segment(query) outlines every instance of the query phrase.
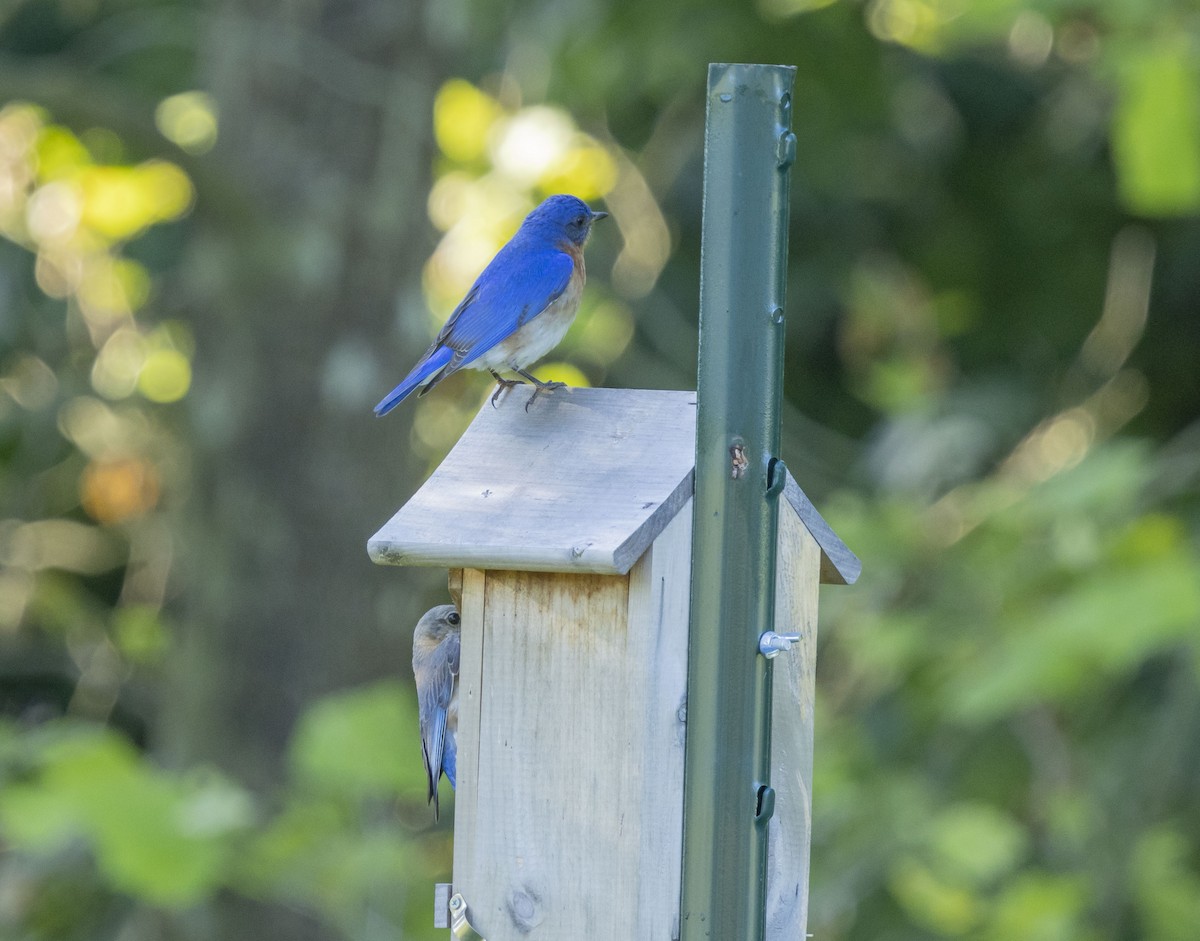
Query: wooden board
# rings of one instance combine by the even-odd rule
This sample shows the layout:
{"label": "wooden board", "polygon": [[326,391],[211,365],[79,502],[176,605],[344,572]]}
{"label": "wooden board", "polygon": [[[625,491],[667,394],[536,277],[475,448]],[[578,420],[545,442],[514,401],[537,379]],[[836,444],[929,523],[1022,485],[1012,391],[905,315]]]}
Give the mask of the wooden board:
{"label": "wooden board", "polygon": [[799,517],[815,541],[821,552],[820,574],[822,583],[847,585],[852,584],[858,579],[862,569],[861,561],[836,534],[816,509],[789,472],[785,485],[784,498]]}
{"label": "wooden board", "polygon": [[464,574],[458,785],[455,807],[454,889],[465,898],[473,925],[490,941],[544,941],[573,938],[667,941],[677,936],[682,842],[683,709],[685,697],[690,563],[691,503],[681,510],[629,576],[467,570]]}
{"label": "wooden board", "polygon": [[544,394],[525,412],[531,389],[518,386],[494,408],[485,403],[463,436],[426,483],[367,544],[371,557],[378,563],[516,570],[625,574],[691,496],[695,433],[695,394],[691,392],[606,389],[566,389]]}
{"label": "wooden board", "polygon": [[780,512],[776,580],[775,630],[780,633],[801,632],[803,640],[772,660],[771,784],[776,793],[776,809],[769,825],[766,912],[766,941],[802,941],[806,935],[811,828],[811,795],[813,764],[814,709],[818,589],[823,553],[808,529],[795,514]]}

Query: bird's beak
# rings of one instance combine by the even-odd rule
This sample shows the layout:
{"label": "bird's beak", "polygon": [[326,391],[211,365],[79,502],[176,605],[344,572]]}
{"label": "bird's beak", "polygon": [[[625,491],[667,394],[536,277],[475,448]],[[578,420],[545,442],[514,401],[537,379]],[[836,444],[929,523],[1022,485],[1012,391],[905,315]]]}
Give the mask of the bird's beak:
{"label": "bird's beak", "polygon": [[592,213],[592,222],[598,221],[605,218],[609,216],[608,212],[601,211],[597,211]]}

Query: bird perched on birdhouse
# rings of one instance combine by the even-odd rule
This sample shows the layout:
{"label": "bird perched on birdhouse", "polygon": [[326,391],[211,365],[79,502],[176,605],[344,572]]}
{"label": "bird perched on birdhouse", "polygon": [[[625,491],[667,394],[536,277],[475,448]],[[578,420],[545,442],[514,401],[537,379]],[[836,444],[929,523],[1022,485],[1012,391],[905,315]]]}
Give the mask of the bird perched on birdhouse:
{"label": "bird perched on birdhouse", "polygon": [[[535,393],[526,403],[526,410],[540,392],[564,386],[561,382],[542,382],[525,370],[561,342],[578,310],[585,280],[583,250],[594,222],[609,214],[591,210],[582,200],[570,195],[552,195],[528,215],[515,235],[493,258],[452,313],[435,340],[406,377],[374,409],[376,416],[384,415],[420,386],[419,396],[462,367],[488,370],[499,384],[492,398],[493,406],[501,392],[526,380],[535,386]],[[497,370],[511,370],[522,379],[504,379]]]}

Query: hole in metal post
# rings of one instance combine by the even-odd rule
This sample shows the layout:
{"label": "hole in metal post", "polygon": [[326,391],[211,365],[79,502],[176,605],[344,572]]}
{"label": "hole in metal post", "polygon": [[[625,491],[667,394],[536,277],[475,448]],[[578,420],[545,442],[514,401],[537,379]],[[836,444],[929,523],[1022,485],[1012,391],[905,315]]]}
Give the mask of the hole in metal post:
{"label": "hole in metal post", "polygon": [[776,498],[783,492],[787,478],[787,467],[781,459],[773,457],[768,462],[766,478],[766,496],[770,499]]}
{"label": "hole in metal post", "polygon": [[775,802],[775,791],[768,785],[761,785],[758,789],[756,797],[755,821],[760,823],[770,819],[774,812]]}

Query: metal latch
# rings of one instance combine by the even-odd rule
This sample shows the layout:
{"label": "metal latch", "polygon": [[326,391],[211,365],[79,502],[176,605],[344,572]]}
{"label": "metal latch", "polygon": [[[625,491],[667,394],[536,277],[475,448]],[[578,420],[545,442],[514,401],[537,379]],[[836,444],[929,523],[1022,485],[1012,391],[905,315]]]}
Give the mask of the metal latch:
{"label": "metal latch", "polygon": [[468,941],[487,941],[469,921],[467,904],[461,893],[456,893],[450,898],[449,907],[451,922],[450,926],[453,934],[456,938]]}
{"label": "metal latch", "polygon": [[477,941],[485,941],[468,919],[466,901],[460,893],[453,893],[452,885],[448,883],[435,883],[434,928],[450,928],[456,937],[462,939],[477,939]]}

